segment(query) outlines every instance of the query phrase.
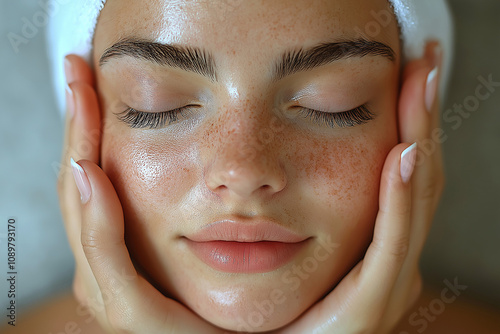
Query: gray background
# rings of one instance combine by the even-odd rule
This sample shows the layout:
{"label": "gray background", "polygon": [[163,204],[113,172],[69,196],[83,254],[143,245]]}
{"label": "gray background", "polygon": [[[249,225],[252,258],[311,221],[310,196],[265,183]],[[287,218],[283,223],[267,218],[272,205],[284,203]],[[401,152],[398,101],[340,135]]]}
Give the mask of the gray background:
{"label": "gray background", "polygon": [[[56,171],[52,165],[60,159],[63,125],[56,108],[50,78],[43,31],[38,32],[27,44],[20,45],[18,53],[14,52],[6,36],[10,31],[20,35],[24,17],[30,18],[41,9],[37,0],[18,1],[0,0],[0,247],[0,310],[7,304],[5,274],[6,270],[5,239],[7,219],[13,216],[17,218],[18,252],[18,302],[23,310],[70,286],[74,265],[59,212],[56,188]],[[500,172],[500,87],[496,92],[454,130],[450,122],[442,124],[448,138],[444,145],[446,165],[447,187],[422,258],[425,282],[439,288],[444,280],[458,278],[460,284],[469,285],[466,294],[500,307]],[[456,57],[449,95],[444,104],[446,110],[456,104],[461,104],[470,96],[474,96],[479,76],[487,77],[492,74],[494,81],[500,81],[500,0],[450,0],[456,26]]]}

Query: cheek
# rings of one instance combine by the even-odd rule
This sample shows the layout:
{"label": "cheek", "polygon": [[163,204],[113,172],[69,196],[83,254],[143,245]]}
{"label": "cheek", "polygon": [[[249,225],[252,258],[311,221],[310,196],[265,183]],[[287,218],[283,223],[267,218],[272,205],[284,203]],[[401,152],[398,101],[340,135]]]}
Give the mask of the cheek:
{"label": "cheek", "polygon": [[312,188],[316,196],[322,194],[341,202],[347,202],[351,201],[361,194],[372,193],[373,180],[377,178],[383,153],[377,145],[373,143],[369,143],[365,140],[353,139],[343,139],[332,142],[320,143],[314,142],[310,145],[314,147],[311,151],[307,148],[303,151],[297,151],[296,161],[304,162],[296,168],[301,175],[297,179],[305,179],[314,184]]}
{"label": "cheek", "polygon": [[373,210],[373,203],[377,204],[380,176],[386,156],[397,140],[395,135],[384,138],[376,138],[368,135],[353,138],[319,142],[318,140],[310,140],[304,148],[299,148],[294,155],[293,160],[298,162],[296,171],[298,175],[295,179],[303,184],[298,185],[298,189],[304,189],[305,198],[314,198],[319,201],[315,206],[324,208],[330,212],[335,212],[336,219],[346,219],[351,220],[355,217],[359,217],[359,211],[364,208]]}
{"label": "cheek", "polygon": [[[103,138],[102,155],[102,167],[115,187],[123,206],[124,212],[128,222],[145,223],[157,222],[158,231],[161,227],[169,229],[167,225],[161,224],[175,215],[172,209],[189,190],[194,182],[192,170],[195,168],[192,150],[189,145],[177,141],[175,145],[171,145],[168,140],[153,140],[149,138],[132,138],[118,134],[108,134]],[[157,229],[150,224],[149,228]]]}
{"label": "cheek", "polygon": [[363,253],[371,239],[373,227],[378,210],[378,202],[381,173],[388,153],[398,143],[396,123],[388,119],[383,127],[379,127],[378,123],[351,131],[353,135],[325,140],[310,137],[297,146],[295,151],[289,158],[296,162],[296,175],[293,182],[297,182],[296,189],[300,189],[301,199],[289,214],[308,224],[306,230],[312,228],[319,239],[325,240],[329,238],[341,246],[330,260],[335,268],[328,276],[333,283],[343,271],[351,266]]}

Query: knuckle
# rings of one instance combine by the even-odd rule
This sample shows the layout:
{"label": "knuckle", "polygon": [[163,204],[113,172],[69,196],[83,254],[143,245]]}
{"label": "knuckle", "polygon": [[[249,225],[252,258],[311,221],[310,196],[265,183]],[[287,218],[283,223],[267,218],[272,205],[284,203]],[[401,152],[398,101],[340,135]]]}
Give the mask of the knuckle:
{"label": "knuckle", "polygon": [[420,192],[420,196],[419,197],[424,200],[429,200],[434,198],[437,190],[437,185],[432,181],[428,181],[430,182],[425,183],[422,188]]}
{"label": "knuckle", "polygon": [[387,254],[392,258],[393,258],[396,263],[402,263],[406,258],[408,254],[409,248],[409,238],[407,237],[400,237],[390,242],[386,250]]}
{"label": "knuckle", "polygon": [[419,197],[424,200],[434,200],[440,197],[444,189],[444,177],[443,173],[439,172],[429,178],[425,183],[421,185],[421,188],[419,192]]}
{"label": "knuckle", "polygon": [[82,247],[87,257],[94,257],[98,255],[99,253],[100,244],[100,240],[96,236],[98,235],[98,231],[94,230],[91,230],[86,233],[82,233],[81,242]]}
{"label": "knuckle", "polygon": [[399,205],[381,206],[379,208],[379,213],[396,220],[399,221],[406,221],[411,214],[411,203],[409,200],[403,204]]}
{"label": "knuckle", "polygon": [[370,246],[377,255],[384,259],[388,267],[399,267],[405,260],[408,254],[409,248],[409,237],[398,237],[400,238],[389,240],[374,240]]}

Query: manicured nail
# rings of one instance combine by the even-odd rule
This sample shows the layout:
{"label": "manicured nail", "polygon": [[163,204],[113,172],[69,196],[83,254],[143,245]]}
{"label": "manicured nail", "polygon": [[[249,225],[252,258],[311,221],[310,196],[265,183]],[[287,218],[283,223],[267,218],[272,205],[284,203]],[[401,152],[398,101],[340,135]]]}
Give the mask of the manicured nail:
{"label": "manicured nail", "polygon": [[414,143],[402,152],[401,156],[400,167],[400,171],[401,177],[404,183],[408,183],[409,182],[414,171],[416,161],[417,147],[417,143]]}
{"label": "manicured nail", "polygon": [[68,59],[66,56],[64,59],[64,68],[66,80],[66,83],[69,84],[73,82],[74,80],[74,73],[72,64]]}
{"label": "manicured nail", "polygon": [[69,85],[67,83],[65,89],[66,93],[66,97],[67,111],[69,115],[70,118],[73,118],[75,111],[75,100],[73,91]]}
{"label": "manicured nail", "polygon": [[425,103],[428,112],[431,112],[436,98],[438,85],[438,67],[436,66],[428,75],[426,84]]}
{"label": "manicured nail", "polygon": [[90,183],[86,174],[82,167],[78,164],[71,157],[71,164],[74,177],[75,181],[76,184],[81,196],[81,200],[82,204],[84,204],[88,202],[90,198],[91,194],[91,190]]}

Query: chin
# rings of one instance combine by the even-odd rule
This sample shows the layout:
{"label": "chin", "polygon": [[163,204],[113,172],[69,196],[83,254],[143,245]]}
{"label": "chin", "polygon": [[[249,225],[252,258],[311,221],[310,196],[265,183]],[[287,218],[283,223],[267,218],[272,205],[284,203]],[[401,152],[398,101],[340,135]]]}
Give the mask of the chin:
{"label": "chin", "polygon": [[304,293],[311,289],[307,287],[293,291],[285,284],[269,285],[267,280],[253,279],[254,283],[249,283],[231,288],[223,287],[219,290],[215,289],[199,291],[200,295],[196,296],[184,295],[182,302],[207,321],[223,329],[240,332],[264,332],[274,330],[285,326],[293,321],[312,305],[317,297],[312,297],[313,293]]}

